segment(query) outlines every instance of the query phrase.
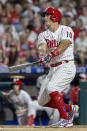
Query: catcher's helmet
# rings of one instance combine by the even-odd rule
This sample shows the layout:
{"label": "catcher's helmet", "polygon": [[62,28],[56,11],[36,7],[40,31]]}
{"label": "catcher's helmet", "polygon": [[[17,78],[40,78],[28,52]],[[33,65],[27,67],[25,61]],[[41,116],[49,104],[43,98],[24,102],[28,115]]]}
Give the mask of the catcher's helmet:
{"label": "catcher's helmet", "polygon": [[19,89],[23,89],[22,88],[23,85],[21,80],[15,80],[12,82],[12,86],[15,85],[19,85]]}
{"label": "catcher's helmet", "polygon": [[41,14],[44,18],[46,14],[47,15],[51,15],[50,18],[52,21],[57,22],[59,21],[60,23],[61,19],[62,16],[60,11],[54,8],[50,8],[52,7],[48,8],[45,10],[46,11]]}

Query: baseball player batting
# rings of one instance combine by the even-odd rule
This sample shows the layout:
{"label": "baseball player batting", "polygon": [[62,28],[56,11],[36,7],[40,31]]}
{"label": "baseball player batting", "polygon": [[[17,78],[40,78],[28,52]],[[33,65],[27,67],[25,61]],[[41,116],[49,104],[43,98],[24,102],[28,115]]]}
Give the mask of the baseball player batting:
{"label": "baseball player batting", "polygon": [[[38,102],[40,105],[58,109],[60,113],[60,116],[61,118],[59,122],[53,125],[53,126],[64,127],[72,126],[73,124],[73,119],[74,112],[78,111],[78,106],[76,105],[71,105],[65,104],[62,95],[63,91],[69,86],[74,77],[76,72],[76,68],[74,62],[73,50],[74,48],[73,38],[74,34],[71,28],[67,26],[61,25],[60,26],[61,18],[62,17],[60,11],[54,8],[47,8],[42,14],[42,15],[44,18],[46,26],[48,29],[45,31],[39,34],[38,39],[38,46],[40,57],[40,62],[41,64],[45,63],[49,63],[50,65],[50,69],[48,74],[44,82],[44,85],[42,89],[41,87],[40,93],[38,98]],[[73,112],[71,117],[66,113],[69,112],[67,113]]]}
{"label": "baseball player batting", "polygon": [[30,126],[34,124],[35,111],[33,110],[32,109],[32,101],[29,95],[26,91],[22,90],[22,81],[20,80],[15,80],[14,82],[13,80],[12,87],[12,88],[14,88],[7,93],[3,92],[2,91],[3,95],[7,96],[9,100],[14,106],[16,110],[17,119],[20,126],[21,125],[28,125]]}

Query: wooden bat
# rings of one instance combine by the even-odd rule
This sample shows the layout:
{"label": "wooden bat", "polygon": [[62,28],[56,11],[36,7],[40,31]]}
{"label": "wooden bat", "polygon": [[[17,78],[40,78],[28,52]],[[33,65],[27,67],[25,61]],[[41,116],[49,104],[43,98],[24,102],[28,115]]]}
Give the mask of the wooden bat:
{"label": "wooden bat", "polygon": [[17,65],[9,67],[8,66],[8,71],[11,72],[19,70],[24,68],[30,66],[40,63],[40,60],[38,60],[38,61],[30,63],[29,62],[24,64]]}

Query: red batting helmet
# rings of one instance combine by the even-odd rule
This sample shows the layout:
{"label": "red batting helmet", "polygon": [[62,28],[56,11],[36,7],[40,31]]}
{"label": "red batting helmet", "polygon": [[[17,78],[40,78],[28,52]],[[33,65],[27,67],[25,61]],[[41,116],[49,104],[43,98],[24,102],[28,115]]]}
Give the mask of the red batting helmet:
{"label": "red batting helmet", "polygon": [[14,80],[12,84],[12,86],[15,85],[19,85],[19,87],[21,90],[23,85],[21,80]]}
{"label": "red batting helmet", "polygon": [[44,18],[46,14],[49,15],[51,15],[50,18],[52,21],[57,22],[59,21],[60,23],[61,19],[62,16],[60,11],[54,8],[50,8],[52,7],[49,8],[48,7],[44,13],[42,13],[42,15]]}

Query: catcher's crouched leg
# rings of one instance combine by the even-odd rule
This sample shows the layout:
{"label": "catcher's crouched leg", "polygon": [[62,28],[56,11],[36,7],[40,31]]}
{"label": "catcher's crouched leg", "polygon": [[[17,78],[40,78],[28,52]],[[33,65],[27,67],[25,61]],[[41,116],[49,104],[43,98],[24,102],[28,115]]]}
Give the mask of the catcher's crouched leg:
{"label": "catcher's crouched leg", "polygon": [[42,106],[43,106],[48,103],[51,99],[49,95],[47,94],[46,89],[44,91],[39,94],[38,99],[38,104]]}

